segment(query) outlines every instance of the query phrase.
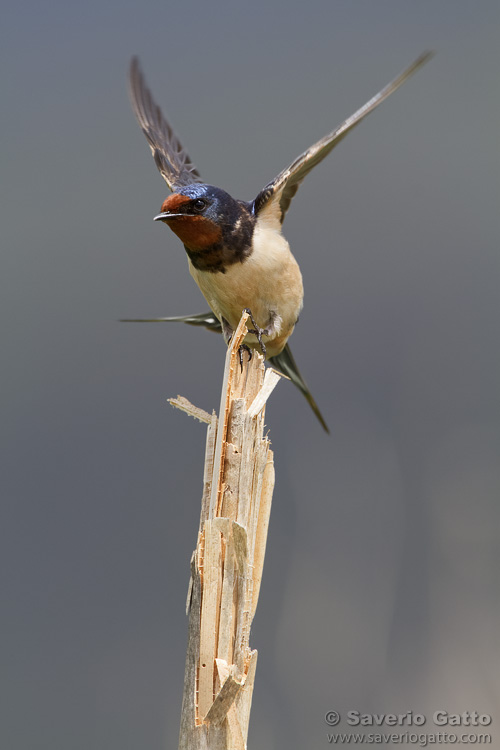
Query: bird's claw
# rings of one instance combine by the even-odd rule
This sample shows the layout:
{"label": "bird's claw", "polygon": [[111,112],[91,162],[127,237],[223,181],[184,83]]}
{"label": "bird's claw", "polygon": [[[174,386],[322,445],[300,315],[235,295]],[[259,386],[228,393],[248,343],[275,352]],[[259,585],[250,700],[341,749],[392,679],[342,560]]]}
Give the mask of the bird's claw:
{"label": "bird's claw", "polygon": [[246,308],[242,311],[248,314],[255,329],[249,329],[249,333],[254,335],[257,337],[264,359],[266,356],[266,347],[262,339],[262,336],[268,333],[266,329],[260,328],[256,322],[250,309]]}
{"label": "bird's claw", "polygon": [[249,360],[248,361],[250,362],[252,358],[252,352],[249,346],[245,344],[241,344],[238,350],[241,372],[243,369],[243,351],[247,352],[249,356]]}

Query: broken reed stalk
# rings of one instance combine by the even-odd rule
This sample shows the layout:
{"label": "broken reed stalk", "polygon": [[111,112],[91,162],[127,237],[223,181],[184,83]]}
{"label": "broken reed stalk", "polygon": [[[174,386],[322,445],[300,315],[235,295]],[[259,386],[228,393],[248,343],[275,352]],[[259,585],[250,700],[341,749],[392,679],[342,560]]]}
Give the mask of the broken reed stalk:
{"label": "broken reed stalk", "polygon": [[250,362],[245,354],[242,369],[237,351],[245,335],[248,316],[245,312],[234,335],[226,357],[219,418],[193,406],[185,398],[169,399],[172,404],[208,424],[201,514],[197,545],[191,560],[191,578],[188,596],[189,627],[179,745],[179,750],[246,750],[247,738],[257,655],[249,646],[250,628],[257,604],[261,581],[274,482],[274,466],[268,438],[263,436],[265,403],[280,377],[276,371],[264,367],[264,359],[255,351]]}

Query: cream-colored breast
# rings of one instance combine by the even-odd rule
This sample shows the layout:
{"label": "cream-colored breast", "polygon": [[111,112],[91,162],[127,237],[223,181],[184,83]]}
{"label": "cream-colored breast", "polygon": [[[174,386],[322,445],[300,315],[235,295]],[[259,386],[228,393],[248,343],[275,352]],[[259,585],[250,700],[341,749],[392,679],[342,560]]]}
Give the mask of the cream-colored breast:
{"label": "cream-colored breast", "polygon": [[[223,316],[234,330],[239,322],[243,308],[250,308],[258,325],[264,329],[274,318],[275,322],[275,330],[271,336],[263,339],[267,342],[280,338],[279,351],[292,331],[302,307],[303,295],[302,277],[298,264],[290,251],[288,243],[278,230],[258,221],[253,236],[253,253],[242,263],[235,263],[227,267],[225,273],[210,273],[197,270],[189,261],[190,272],[211,308],[220,320]],[[271,346],[269,353],[270,357],[274,353]]]}

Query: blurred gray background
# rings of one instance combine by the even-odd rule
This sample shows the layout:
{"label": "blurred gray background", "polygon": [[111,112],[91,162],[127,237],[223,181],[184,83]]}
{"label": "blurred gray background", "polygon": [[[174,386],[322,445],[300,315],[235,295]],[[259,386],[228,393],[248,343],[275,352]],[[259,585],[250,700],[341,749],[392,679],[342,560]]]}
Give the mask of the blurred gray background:
{"label": "blurred gray background", "polygon": [[292,341],[293,352],[332,430],[326,437],[300,394],[287,382],[280,383],[266,411],[278,472],[262,593],[250,640],[259,657],[249,739],[251,749],[293,750],[327,747],[325,711],[418,712],[431,712],[476,710],[493,714],[493,747],[500,748],[499,681],[499,348],[498,344],[499,220],[498,2],[337,0],[167,3],[150,0],[26,3],[5,9],[1,50],[2,106],[2,536],[2,748],[64,750],[158,750],[177,747],[186,639],[185,597],[199,514],[205,429],[165,403],[179,393],[207,410],[218,407],[224,356],[222,339],[185,325],[121,325],[119,318],[202,312],[207,306],[187,272],[185,253],[175,235],[151,220],[168,194],[129,106],[125,79],[131,54],[139,54],[149,84],[205,179],[247,200],[306,147],[342,121],[427,48],[438,51],[434,59],[347,138],[304,182],[283,227],[305,276],[305,307]]}

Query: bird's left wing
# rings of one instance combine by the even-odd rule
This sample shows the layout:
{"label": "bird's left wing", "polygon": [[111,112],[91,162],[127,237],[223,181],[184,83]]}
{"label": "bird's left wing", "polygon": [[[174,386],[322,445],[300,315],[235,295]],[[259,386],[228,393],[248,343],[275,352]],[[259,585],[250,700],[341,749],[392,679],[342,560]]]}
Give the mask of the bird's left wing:
{"label": "bird's left wing", "polygon": [[274,218],[282,223],[287,210],[304,177],[320,162],[328,155],[331,151],[347,134],[351,130],[398,88],[432,56],[433,52],[426,52],[421,55],[405,70],[337,128],[313,145],[296,159],[259,193],[254,202],[254,210],[256,214],[260,212],[269,212],[270,218]]}
{"label": "bird's left wing", "polygon": [[174,190],[195,182],[201,182],[199,174],[191,159],[174,133],[172,128],[162,113],[160,108],[156,103],[146,83],[140,68],[138,59],[134,57],[131,62],[130,71],[130,95],[133,108],[139,123],[149,143],[157,167],[170,189]]}

